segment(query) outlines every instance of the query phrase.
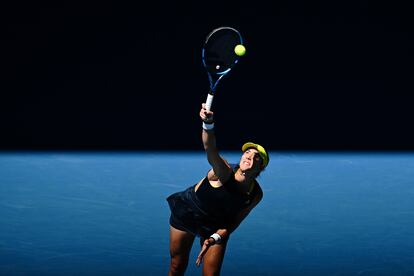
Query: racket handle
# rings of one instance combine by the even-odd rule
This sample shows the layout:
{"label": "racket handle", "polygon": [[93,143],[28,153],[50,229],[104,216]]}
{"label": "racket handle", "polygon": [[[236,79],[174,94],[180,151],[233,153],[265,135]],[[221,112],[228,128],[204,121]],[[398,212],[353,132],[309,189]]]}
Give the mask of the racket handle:
{"label": "racket handle", "polygon": [[212,103],[213,101],[214,95],[210,93],[209,92],[207,97],[206,104],[206,110],[209,111],[211,110]]}

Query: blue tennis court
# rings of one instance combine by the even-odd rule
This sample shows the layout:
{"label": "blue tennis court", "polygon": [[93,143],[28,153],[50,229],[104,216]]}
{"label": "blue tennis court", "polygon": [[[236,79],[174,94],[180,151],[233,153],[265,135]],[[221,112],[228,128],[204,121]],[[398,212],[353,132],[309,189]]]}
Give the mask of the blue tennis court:
{"label": "blue tennis court", "polygon": [[[209,169],[204,152],[2,152],[0,156],[0,275],[167,275],[169,260],[169,210],[165,197],[196,183]],[[333,153],[271,152],[271,161],[268,168],[258,179],[264,192],[264,199],[231,237],[221,275],[414,275],[414,153]],[[195,241],[187,275],[200,275],[202,270],[194,265],[200,246]],[[238,162],[240,152],[223,152],[224,157],[233,163]]]}

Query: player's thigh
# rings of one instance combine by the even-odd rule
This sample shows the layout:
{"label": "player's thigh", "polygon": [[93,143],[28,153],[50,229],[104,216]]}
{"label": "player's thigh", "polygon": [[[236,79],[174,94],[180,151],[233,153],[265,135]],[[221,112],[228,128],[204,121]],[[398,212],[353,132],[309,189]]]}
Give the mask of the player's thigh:
{"label": "player's thigh", "polygon": [[224,258],[226,249],[226,244],[228,243],[224,243],[220,244],[216,244],[212,246],[209,248],[204,256],[203,261],[203,275],[219,275]]}
{"label": "player's thigh", "polygon": [[170,226],[170,254],[172,258],[181,258],[188,259],[189,254],[195,237],[193,234],[177,229],[172,226]]}

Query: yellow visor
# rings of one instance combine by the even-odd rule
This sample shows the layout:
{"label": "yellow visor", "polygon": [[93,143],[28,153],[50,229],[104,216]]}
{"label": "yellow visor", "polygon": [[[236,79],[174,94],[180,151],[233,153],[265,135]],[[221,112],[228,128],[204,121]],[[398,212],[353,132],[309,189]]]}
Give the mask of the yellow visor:
{"label": "yellow visor", "polygon": [[242,147],[242,151],[244,152],[249,148],[255,148],[258,152],[263,161],[263,164],[265,168],[268,165],[269,161],[269,156],[265,149],[261,145],[251,142],[246,142]]}

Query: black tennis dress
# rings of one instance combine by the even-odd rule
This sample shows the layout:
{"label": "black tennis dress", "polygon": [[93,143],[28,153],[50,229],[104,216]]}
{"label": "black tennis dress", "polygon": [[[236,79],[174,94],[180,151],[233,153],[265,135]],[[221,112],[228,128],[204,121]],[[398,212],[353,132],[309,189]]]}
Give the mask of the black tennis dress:
{"label": "black tennis dress", "polygon": [[172,194],[167,199],[169,206],[171,210],[170,223],[174,228],[194,234],[194,235],[206,238],[219,229],[227,229],[233,222],[236,215],[250,204],[252,200],[261,189],[256,180],[253,189],[250,194],[240,192],[237,188],[238,183],[235,179],[235,171],[237,171],[238,165],[232,165],[233,170],[229,180],[220,187],[216,188],[211,185],[206,176],[197,190],[195,191],[196,184],[183,191]]}

